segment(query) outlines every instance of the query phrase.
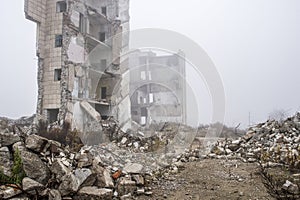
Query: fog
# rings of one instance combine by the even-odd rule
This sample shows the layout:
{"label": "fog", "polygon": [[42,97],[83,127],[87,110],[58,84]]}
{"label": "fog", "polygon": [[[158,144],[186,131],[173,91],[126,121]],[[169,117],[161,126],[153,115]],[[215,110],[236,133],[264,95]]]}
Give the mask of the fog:
{"label": "fog", "polygon": [[[223,81],[226,98],[226,108],[225,123],[231,127],[241,123],[243,128],[249,126],[249,113],[251,125],[266,120],[271,112],[276,109],[285,109],[290,115],[300,109],[300,81],[298,77],[300,73],[300,1],[294,0],[225,0],[221,1],[215,0],[191,0],[187,1],[171,0],[131,0],[130,14],[131,18],[131,29],[148,28],[160,28],[175,31],[188,37],[200,45],[213,61]],[[1,68],[0,91],[1,95],[0,104],[0,115],[14,118],[35,113],[37,92],[37,83],[36,79],[37,67],[35,52],[35,24],[25,19],[22,1],[5,1],[1,7],[1,19],[2,28],[0,33],[1,47]],[[211,104],[208,97],[208,92],[200,90],[196,93],[200,106],[200,123],[210,123]],[[194,116],[192,107],[195,102],[189,101],[190,118]]]}

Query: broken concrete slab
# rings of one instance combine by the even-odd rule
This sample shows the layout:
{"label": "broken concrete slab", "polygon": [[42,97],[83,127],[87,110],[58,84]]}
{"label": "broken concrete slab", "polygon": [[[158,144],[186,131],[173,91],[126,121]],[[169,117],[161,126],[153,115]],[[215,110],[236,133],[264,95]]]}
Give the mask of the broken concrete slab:
{"label": "broken concrete slab", "polygon": [[11,187],[2,185],[1,187],[0,185],[0,195],[1,199],[9,199],[17,195],[22,193],[23,192],[19,189],[18,189]]}
{"label": "broken concrete slab", "polygon": [[117,190],[120,196],[121,196],[131,193],[129,194],[133,194],[136,190],[137,189],[136,182],[124,177],[122,177],[119,182],[117,188]]}
{"label": "broken concrete slab", "polygon": [[94,186],[95,187],[84,187],[80,189],[75,197],[75,199],[86,200],[94,199],[95,200],[111,200],[113,196],[113,190],[110,189],[98,188]]}
{"label": "broken concrete slab", "polygon": [[31,135],[26,138],[25,143],[26,148],[27,148],[36,152],[41,152],[44,148],[48,142],[48,139],[42,137],[37,135]]}
{"label": "broken concrete slab", "polygon": [[57,190],[53,189],[49,191],[48,200],[61,200],[62,198],[60,192]]}
{"label": "broken concrete slab", "polygon": [[12,169],[13,163],[12,159],[9,149],[6,147],[1,147],[0,150],[0,159],[1,167],[0,169],[3,174],[7,176],[11,176],[12,174],[11,167]]}
{"label": "broken concrete slab", "polygon": [[82,101],[80,104],[83,109],[95,120],[100,122],[101,118],[101,116],[90,104],[86,101]]}
{"label": "broken concrete slab", "polygon": [[0,136],[0,142],[1,146],[9,146],[14,144],[15,143],[20,141],[22,139],[19,136],[11,132],[7,133],[2,133],[1,131]]}
{"label": "broken concrete slab", "polygon": [[32,179],[40,183],[45,184],[47,183],[49,178],[50,178],[50,171],[46,164],[40,159],[38,155],[25,150],[23,150],[19,152],[22,160],[23,166],[24,171],[27,176]]}
{"label": "broken concrete slab", "polygon": [[60,189],[59,190],[63,196],[76,193],[80,187],[88,178],[88,177],[92,175],[92,173],[90,169],[76,169],[74,173],[69,173],[62,177],[62,181],[58,189]]}
{"label": "broken concrete slab", "polygon": [[136,163],[129,163],[127,164],[126,164],[123,170],[125,173],[130,173],[134,174],[139,173],[141,172],[144,166],[140,164]]}
{"label": "broken concrete slab", "polygon": [[34,180],[27,177],[25,177],[22,181],[22,187],[24,191],[25,191],[41,190],[45,188],[45,186],[38,182]]}

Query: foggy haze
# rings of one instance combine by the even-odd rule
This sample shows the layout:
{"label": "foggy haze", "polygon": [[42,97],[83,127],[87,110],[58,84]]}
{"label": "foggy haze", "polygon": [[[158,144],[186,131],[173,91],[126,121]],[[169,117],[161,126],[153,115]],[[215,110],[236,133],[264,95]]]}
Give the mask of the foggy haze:
{"label": "foggy haze", "polygon": [[[223,81],[226,97],[226,112],[225,123],[231,127],[241,123],[243,128],[249,125],[249,112],[251,125],[266,120],[271,112],[276,109],[284,109],[290,114],[300,110],[300,96],[299,92],[300,86],[300,59],[299,55],[300,49],[300,1],[294,0],[287,1],[281,0],[225,0],[221,1],[215,0],[191,0],[187,1],[171,0],[131,0],[130,10],[131,20],[131,29],[148,28],[157,28],[168,29],[183,34],[196,42],[203,48],[213,61]],[[35,55],[36,41],[36,25],[25,19],[23,8],[23,1],[5,1],[1,7],[1,18],[2,30],[0,34],[1,46],[1,69],[0,90],[1,94],[0,115],[12,118],[16,118],[26,115],[31,115],[35,112],[37,96],[37,60]],[[196,93],[199,103],[200,119],[200,123],[209,123],[211,108],[208,91],[204,91],[205,86],[201,85]],[[193,109],[195,102],[190,101],[188,106],[189,118],[193,118]],[[193,78],[191,73],[188,77]]]}

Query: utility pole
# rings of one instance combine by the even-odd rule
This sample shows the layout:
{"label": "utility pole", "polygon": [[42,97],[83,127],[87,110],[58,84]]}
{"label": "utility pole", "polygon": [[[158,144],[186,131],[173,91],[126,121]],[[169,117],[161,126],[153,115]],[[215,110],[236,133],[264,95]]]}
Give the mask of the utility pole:
{"label": "utility pole", "polygon": [[251,125],[251,112],[249,112],[248,120],[249,128]]}

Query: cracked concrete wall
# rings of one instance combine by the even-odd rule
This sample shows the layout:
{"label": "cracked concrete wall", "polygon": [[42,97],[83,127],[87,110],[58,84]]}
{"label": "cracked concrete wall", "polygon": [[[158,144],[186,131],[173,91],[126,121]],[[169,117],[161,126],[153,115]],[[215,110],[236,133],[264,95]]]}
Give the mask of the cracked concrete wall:
{"label": "cracked concrete wall", "polygon": [[60,106],[60,82],[54,80],[54,76],[55,70],[61,68],[61,50],[54,47],[55,39],[55,35],[62,34],[62,23],[63,13],[56,13],[56,1],[30,0],[25,0],[25,14],[26,18],[33,21],[37,23],[37,54],[39,62],[38,73],[38,98],[37,113],[39,117],[43,119],[47,118],[47,110],[54,109],[58,109]]}
{"label": "cracked concrete wall", "polygon": [[183,52],[179,52],[176,54],[159,56],[150,51],[137,51],[130,54],[130,68],[131,66],[130,75],[130,87],[131,109],[132,118],[134,121],[143,125],[150,125],[152,121],[161,122],[159,121],[168,122],[186,123],[186,85],[185,64],[185,60]]}
{"label": "cracked concrete wall", "polygon": [[[129,81],[120,74],[128,70],[128,66],[120,65],[121,60],[120,57],[122,51],[128,47],[129,40],[128,33],[124,36],[122,32],[124,24],[125,30],[129,30],[129,2],[117,0],[66,0],[66,10],[61,10],[57,8],[59,0],[25,0],[25,12],[26,18],[37,23],[37,55],[39,60],[38,75],[38,83],[39,87],[37,111],[38,119],[42,119],[47,120],[55,111],[59,111],[57,118],[61,123],[66,120],[72,123],[73,127],[83,131],[84,127],[83,121],[90,120],[80,103],[83,101],[89,102],[94,109],[102,102],[99,99],[99,88],[106,85],[112,87],[124,87],[119,89],[112,88],[110,92],[113,97],[106,100],[109,104],[109,110],[115,110],[109,113],[122,123],[130,121],[130,114],[125,106],[127,105],[129,88]],[[106,41],[101,42],[100,32],[105,32]],[[100,65],[107,62],[107,65],[102,70]],[[95,47],[98,48],[95,55],[92,53]],[[101,73],[106,73],[106,76],[100,76]],[[58,39],[61,34],[62,42]],[[107,108],[103,113],[107,114]],[[119,37],[112,37],[119,34]],[[57,45],[60,41],[62,45]],[[126,113],[126,118],[125,115],[119,113]]]}

